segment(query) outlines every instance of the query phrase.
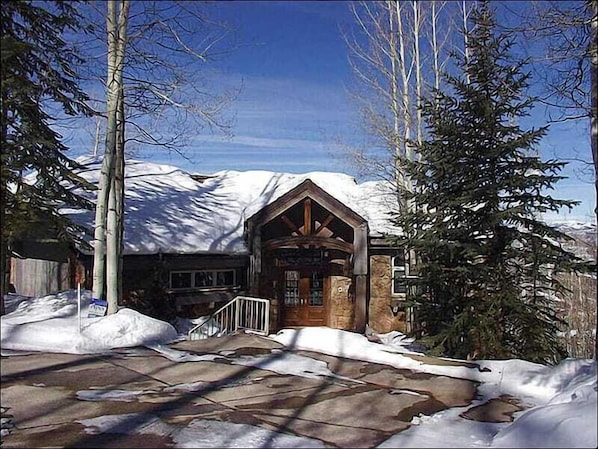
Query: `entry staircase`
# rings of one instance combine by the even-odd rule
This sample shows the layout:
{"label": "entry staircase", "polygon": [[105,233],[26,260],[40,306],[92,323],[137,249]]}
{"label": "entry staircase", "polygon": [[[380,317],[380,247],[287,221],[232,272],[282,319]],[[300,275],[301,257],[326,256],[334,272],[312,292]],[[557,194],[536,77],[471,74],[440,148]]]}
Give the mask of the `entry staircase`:
{"label": "entry staircase", "polygon": [[269,321],[270,303],[268,299],[244,296],[237,296],[230,301],[211,315],[208,319],[194,327],[188,333],[188,340],[196,340],[229,335],[241,331],[247,331],[262,335],[269,335]]}

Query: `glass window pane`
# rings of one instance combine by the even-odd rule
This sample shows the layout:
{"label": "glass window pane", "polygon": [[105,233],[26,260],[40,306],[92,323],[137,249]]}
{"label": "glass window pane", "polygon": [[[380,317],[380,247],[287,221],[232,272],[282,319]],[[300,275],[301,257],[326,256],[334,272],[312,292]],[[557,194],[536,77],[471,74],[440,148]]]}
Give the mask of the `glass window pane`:
{"label": "glass window pane", "polygon": [[322,273],[312,273],[310,281],[310,289],[309,306],[323,306],[323,277]]}
{"label": "glass window pane", "polygon": [[392,293],[393,295],[406,293],[406,288],[405,277],[406,273],[405,264],[405,255],[402,253],[392,257]]}
{"label": "glass window pane", "polygon": [[170,276],[170,282],[171,288],[188,288],[192,287],[191,282],[191,272],[172,272]]}
{"label": "glass window pane", "polygon": [[220,272],[216,272],[216,285],[219,286],[230,286],[234,285],[234,272],[232,271],[218,271]]}
{"label": "glass window pane", "polygon": [[404,279],[395,279],[394,282],[393,289],[393,293],[398,294],[402,294],[406,293],[407,289],[406,288],[406,284]]}
{"label": "glass window pane", "polygon": [[393,289],[392,294],[399,294],[406,293],[405,272],[404,268],[402,269],[397,269],[393,270]]}
{"label": "glass window pane", "polygon": [[285,306],[295,306],[299,305],[299,271],[285,271],[284,302]]}
{"label": "glass window pane", "polygon": [[395,267],[404,267],[405,263],[404,257],[403,253],[392,258],[392,266]]}
{"label": "glass window pane", "polygon": [[195,287],[210,287],[214,285],[213,280],[213,272],[205,271],[203,272],[196,272],[195,275]]}

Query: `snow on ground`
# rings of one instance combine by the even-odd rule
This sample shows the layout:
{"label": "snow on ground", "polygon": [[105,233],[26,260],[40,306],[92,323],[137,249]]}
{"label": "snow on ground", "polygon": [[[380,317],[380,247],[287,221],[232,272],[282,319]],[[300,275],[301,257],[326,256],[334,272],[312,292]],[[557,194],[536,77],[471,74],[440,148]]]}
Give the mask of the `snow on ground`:
{"label": "snow on ground", "polygon": [[169,435],[178,448],[318,448],[324,448],[323,443],[318,440],[275,432],[262,428],[250,425],[199,419],[192,420],[188,426],[181,429],[164,422],[157,417],[134,413],[130,414],[114,415],[81,420],[77,421],[86,426],[89,433],[106,433],[104,432],[135,434],[145,434],[149,433],[162,436]]}
{"label": "snow on ground", "polygon": [[[430,416],[421,415],[413,419],[411,428],[389,438],[379,447],[596,447],[598,443],[596,426],[597,418],[597,366],[594,360],[567,359],[557,366],[545,366],[520,360],[482,361],[471,364],[437,364],[443,360],[419,361],[412,357],[411,341],[398,333],[379,335],[380,343],[371,342],[363,335],[327,328],[305,328],[301,329],[285,329],[269,337],[291,349],[312,351],[428,373],[480,381],[478,404],[507,393],[524,400],[530,408],[516,414],[514,423],[483,423],[462,418],[463,407],[448,409]],[[167,344],[182,338],[172,325],[125,308],[110,317],[87,318],[91,292],[82,292],[81,319],[79,326],[77,291],[67,291],[39,298],[30,298],[14,295],[6,296],[7,314],[0,318],[2,355],[10,355],[12,351],[38,351],[72,353],[103,353],[118,348],[146,346],[177,362],[198,362],[228,355],[211,355],[199,356],[172,349]],[[273,432],[254,426],[194,419],[186,428],[178,430],[159,420],[141,429],[131,426],[131,422],[148,422],[133,414],[107,416],[82,421],[91,433],[121,422],[128,424],[127,432],[152,432],[171,435],[177,447],[323,447],[320,441]],[[274,361],[258,356],[229,357],[231,362],[287,374],[302,376],[322,375],[337,377],[320,361],[284,351],[281,358]],[[137,395],[151,394],[151,391],[128,392],[111,390],[78,392],[83,400],[133,400]],[[169,388],[198,389],[201,385],[181,385]]]}
{"label": "snow on ground", "polygon": [[292,375],[315,379],[321,378],[322,376],[346,380],[347,378],[338,376],[329,370],[325,362],[307,357],[277,350],[273,350],[272,353],[277,353],[275,358],[271,354],[252,356],[240,356],[229,358],[222,355],[207,354],[203,355],[191,354],[184,351],[175,350],[164,345],[157,345],[153,344],[147,346],[160,353],[170,360],[177,362],[208,361],[217,358],[225,359],[229,361],[233,364],[252,367],[275,372],[284,375]]}

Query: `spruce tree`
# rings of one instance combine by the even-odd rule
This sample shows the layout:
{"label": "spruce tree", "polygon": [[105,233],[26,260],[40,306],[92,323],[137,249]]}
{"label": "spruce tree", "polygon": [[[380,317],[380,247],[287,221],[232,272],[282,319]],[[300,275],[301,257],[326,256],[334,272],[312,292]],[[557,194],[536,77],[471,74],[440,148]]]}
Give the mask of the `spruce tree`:
{"label": "spruce tree", "polygon": [[[4,274],[11,242],[27,235],[60,237],[69,240],[83,231],[58,212],[61,206],[74,206],[90,208],[91,204],[72,191],[77,187],[88,188],[89,184],[72,172],[79,166],[64,154],[68,148],[61,142],[62,137],[52,126],[57,118],[52,111],[72,116],[88,112],[85,102],[87,97],[78,86],[74,68],[81,62],[74,50],[63,39],[64,32],[79,30],[80,24],[75,3],[59,2],[38,3],[26,1],[3,2],[0,10],[1,52],[1,165],[0,191],[2,207],[2,220],[1,269]],[[6,293],[6,279],[1,275],[1,292]],[[27,175],[34,176],[34,182],[26,181]]]}
{"label": "spruce tree", "polygon": [[567,237],[541,220],[540,214],[576,204],[571,201],[555,199],[548,193],[562,177],[559,173],[565,164],[552,160],[543,162],[537,154],[537,148],[548,127],[522,129],[521,119],[529,114],[535,100],[527,94],[529,74],[524,72],[525,63],[510,57],[511,42],[506,37],[495,32],[494,13],[484,2],[472,17],[475,25],[467,40],[470,46],[468,60],[459,59],[457,76],[446,75],[447,91],[436,91],[434,98],[425,101],[422,109],[427,125],[427,138],[417,147],[421,160],[408,164],[407,171],[414,184],[414,193],[410,194],[411,209],[397,216],[397,223],[407,231],[406,246],[417,255],[415,287],[410,295],[429,344],[438,354],[461,358],[520,358],[543,363],[554,363],[565,355],[556,336],[562,322],[555,313],[554,298],[563,289],[555,277],[560,271],[572,269],[577,263],[575,256],[565,251],[559,243]]}

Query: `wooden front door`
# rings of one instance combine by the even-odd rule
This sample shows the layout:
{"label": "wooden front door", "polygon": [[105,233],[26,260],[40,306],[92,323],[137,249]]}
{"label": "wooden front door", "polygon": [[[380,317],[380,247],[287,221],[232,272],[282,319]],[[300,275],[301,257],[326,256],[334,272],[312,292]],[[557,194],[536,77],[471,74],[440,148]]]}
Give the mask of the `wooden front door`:
{"label": "wooden front door", "polygon": [[302,269],[304,270],[286,270],[283,274],[283,308],[282,312],[283,322],[283,326],[323,326],[327,324],[326,315],[326,305],[323,273],[319,271]]}

